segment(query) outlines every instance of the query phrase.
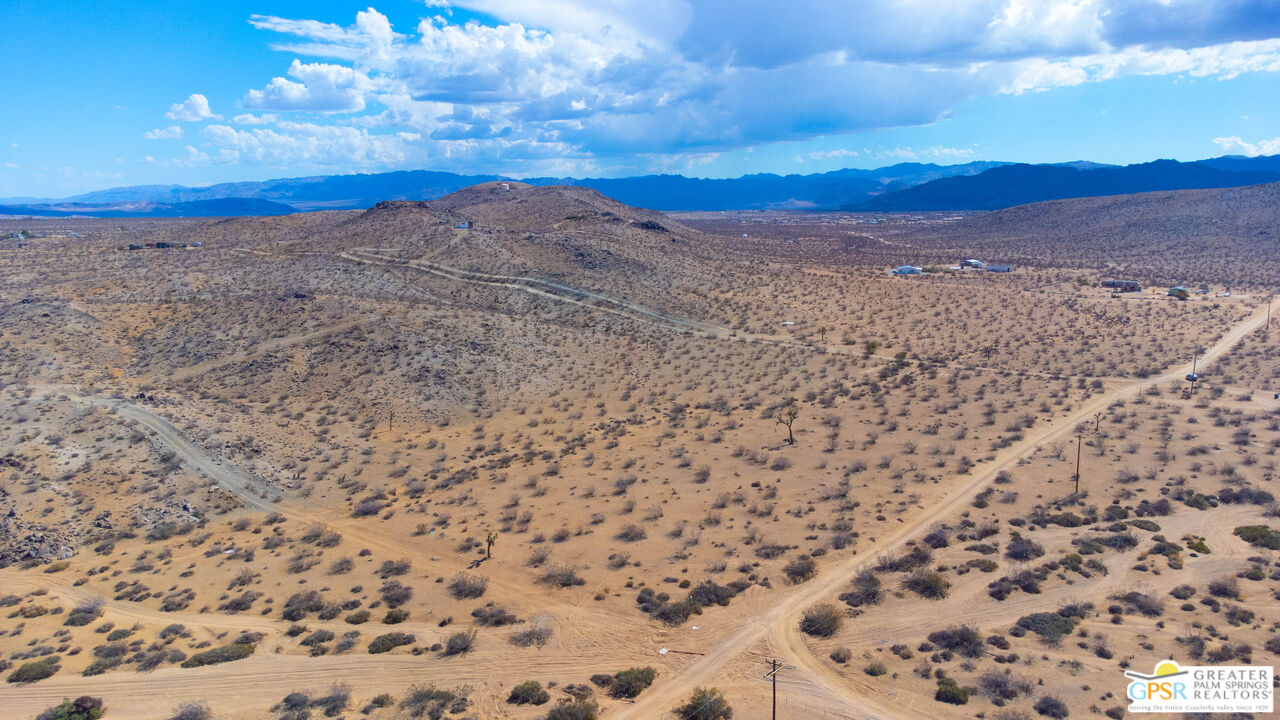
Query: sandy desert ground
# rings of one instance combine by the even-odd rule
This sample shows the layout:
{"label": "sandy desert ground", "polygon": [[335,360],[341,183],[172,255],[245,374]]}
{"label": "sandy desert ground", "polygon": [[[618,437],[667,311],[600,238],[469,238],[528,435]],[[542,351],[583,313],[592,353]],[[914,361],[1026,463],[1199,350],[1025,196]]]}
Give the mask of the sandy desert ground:
{"label": "sandy desert ground", "polygon": [[[0,716],[30,718],[66,697],[99,696],[116,718],[293,718],[674,718],[699,689],[714,689],[742,720],[771,717],[768,663],[778,659],[778,716],[792,718],[1124,717],[1124,668],[1148,672],[1155,662],[1274,665],[1280,652],[1280,528],[1274,481],[1280,436],[1280,368],[1268,322],[1280,261],[1269,248],[1240,263],[1256,230],[1244,222],[1216,234],[1116,231],[1160,212],[1153,199],[1051,203],[1052,234],[1024,208],[986,216],[651,212],[623,206],[590,190],[482,184],[430,203],[384,203],[368,211],[199,220],[0,220],[0,231],[32,230],[25,247],[0,246],[0,615]],[[1249,222],[1274,223],[1276,187],[1173,199],[1184,210],[1224,198],[1256,208]],[[973,256],[1015,264],[1011,274],[947,268]],[[1144,291],[1114,295],[1099,280],[1141,279]],[[903,262],[931,266],[925,277],[892,277],[886,270]],[[1066,242],[1073,216],[1092,219],[1078,243]],[[1165,295],[1174,282],[1192,289],[1186,301]],[[160,242],[188,248],[126,248]]]}

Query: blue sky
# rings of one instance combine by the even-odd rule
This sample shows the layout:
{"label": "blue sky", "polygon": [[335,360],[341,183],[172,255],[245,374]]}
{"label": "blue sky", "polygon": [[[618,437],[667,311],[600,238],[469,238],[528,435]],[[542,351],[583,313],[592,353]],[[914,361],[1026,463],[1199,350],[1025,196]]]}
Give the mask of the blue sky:
{"label": "blue sky", "polygon": [[1222,154],[1280,154],[1280,3],[1273,0],[791,0],[784,4],[759,0],[365,0],[356,3],[282,0],[162,3],[133,1],[6,0],[0,3],[0,26],[11,28],[0,56],[0,196],[59,197],[115,185],[195,184],[304,175],[415,169],[515,175],[620,176],[658,171],[721,178],[756,172],[807,173],[911,161],[953,163],[973,160],[1142,162],[1158,158],[1193,160]]}

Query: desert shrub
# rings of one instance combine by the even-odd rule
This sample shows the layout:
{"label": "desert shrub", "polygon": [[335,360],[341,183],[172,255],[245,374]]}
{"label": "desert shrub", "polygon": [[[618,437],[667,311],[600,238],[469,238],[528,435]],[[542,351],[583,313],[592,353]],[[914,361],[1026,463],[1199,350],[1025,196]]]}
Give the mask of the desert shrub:
{"label": "desert shrub", "polygon": [[511,704],[524,705],[524,704],[541,705],[549,701],[550,695],[539,682],[531,680],[520,684],[514,687],[509,695],[507,702]]}
{"label": "desert shrub", "polygon": [[722,586],[710,580],[705,580],[689,592],[688,599],[703,606],[717,605],[723,607],[728,606],[739,590],[732,586]]}
{"label": "desert shrub", "polygon": [[443,717],[446,712],[465,702],[465,698],[454,692],[438,689],[433,686],[415,686],[410,688],[405,697],[400,704],[400,709],[410,718],[419,718],[426,717],[436,720]]}
{"label": "desert shrub", "polygon": [[311,634],[299,643],[304,646],[316,646],[333,640],[335,636],[334,632],[324,629],[320,629]]}
{"label": "desert shrub", "polygon": [[96,720],[104,715],[106,708],[101,699],[85,695],[80,697],[73,701],[64,698],[61,703],[44,711],[37,716],[35,720]]}
{"label": "desert shrub", "polygon": [[351,625],[362,624],[368,622],[372,614],[365,608],[347,616],[344,621]]}
{"label": "desert shrub", "polygon": [[381,622],[388,625],[401,623],[409,618],[409,612],[400,608],[396,608],[388,611],[384,616]]}
{"label": "desert shrub", "polygon": [[1112,596],[1112,599],[1123,602],[1135,611],[1149,617],[1158,617],[1163,613],[1164,607],[1163,600],[1154,593],[1143,593],[1136,591],[1131,591],[1126,593]]}
{"label": "desert shrub", "polygon": [[292,595],[286,600],[282,614],[284,620],[295,622],[304,618],[308,613],[321,611],[324,606],[323,598],[318,591],[312,590]]}
{"label": "desert shrub", "polygon": [[1005,556],[1011,559],[1026,561],[1043,556],[1045,552],[1043,546],[1030,539],[1019,534],[1015,534],[1006,545]]}
{"label": "desert shrub", "polygon": [[412,644],[415,640],[415,636],[401,632],[391,632],[379,636],[370,642],[368,650],[370,654],[379,654],[388,652],[402,646]]}
{"label": "desert shrub", "polygon": [[312,707],[321,709],[326,717],[336,717],[350,705],[350,687],[341,683],[336,683],[330,687],[329,694],[315,698],[308,698],[307,704]]}
{"label": "desert shrub", "polygon": [[1233,577],[1225,577],[1212,581],[1208,584],[1208,589],[1211,595],[1224,598],[1239,599],[1240,595],[1238,581]]}
{"label": "desert shrub", "polygon": [[444,655],[449,656],[464,654],[473,649],[477,635],[475,630],[468,632],[465,631],[452,634],[447,640],[445,644]]}
{"label": "desert shrub", "polygon": [[102,613],[103,600],[94,598],[81,603],[75,608],[69,612],[63,624],[66,626],[79,627],[87,625],[99,617]]}
{"label": "desert shrub", "polygon": [[249,590],[238,596],[230,598],[218,606],[219,611],[227,612],[232,614],[249,610],[261,595],[261,593]]}
{"label": "desert shrub", "polygon": [[932,551],[922,546],[916,546],[899,558],[883,557],[877,563],[876,569],[883,572],[907,572],[928,565],[932,559]]}
{"label": "desert shrub", "polygon": [[459,573],[448,583],[448,590],[453,597],[459,599],[473,599],[481,597],[487,589],[488,581],[486,577],[478,575],[472,575],[465,573]]}
{"label": "desert shrub", "polygon": [[651,685],[655,678],[657,673],[651,666],[642,668],[632,668],[618,672],[614,675],[613,680],[609,687],[609,693],[612,697],[622,699],[630,699],[636,697]]}
{"label": "desert shrub", "polygon": [[834,605],[829,603],[822,603],[811,607],[804,612],[800,624],[800,629],[807,634],[817,637],[832,637],[839,629],[843,623],[844,613]]}
{"label": "desert shrub", "polygon": [[234,644],[212,649],[193,655],[180,665],[184,668],[192,668],[234,661],[246,658],[253,654],[256,647],[252,644]]}
{"label": "desert shrub", "polygon": [[796,584],[809,580],[816,574],[816,562],[808,555],[802,555],[787,563],[783,568],[783,572],[791,583]]}
{"label": "desert shrub", "polygon": [[505,609],[493,603],[489,603],[482,607],[474,609],[471,614],[477,624],[484,626],[498,627],[518,623],[519,619]]}
{"label": "desert shrub", "polygon": [[1229,504],[1249,504],[1265,506],[1275,502],[1274,496],[1267,491],[1249,487],[1237,488],[1225,487],[1218,491],[1217,496],[1221,502]]}
{"label": "desert shrub", "polygon": [[972,689],[959,686],[954,680],[948,677],[944,677],[937,680],[937,688],[935,694],[935,700],[946,703],[956,705],[962,705],[967,703],[972,693]]}
{"label": "desert shrub", "polygon": [[174,713],[168,720],[213,720],[213,715],[208,705],[202,702],[185,702],[180,704],[174,709]]}
{"label": "desert shrub", "polygon": [[1252,611],[1236,605],[1227,606],[1224,616],[1230,625],[1235,626],[1246,625],[1252,623],[1256,614]]}
{"label": "desert shrub", "polygon": [[395,608],[400,606],[409,601],[413,595],[413,587],[405,585],[396,580],[388,580],[381,585],[380,592],[382,600],[388,607]]}
{"label": "desert shrub", "polygon": [[732,708],[720,692],[713,688],[697,688],[690,696],[686,702],[675,710],[676,717],[680,720],[731,720],[733,716]]}
{"label": "desert shrub", "polygon": [[902,587],[918,594],[923,597],[933,599],[941,599],[947,597],[951,584],[938,572],[922,569],[918,569],[902,581]]}
{"label": "desert shrub", "polygon": [[378,576],[382,579],[401,576],[407,574],[411,568],[411,561],[407,559],[403,559],[398,561],[387,560],[382,563],[377,572]]}
{"label": "desert shrub", "polygon": [[1176,587],[1170,591],[1170,595],[1180,600],[1185,600],[1195,595],[1196,591],[1194,587],[1190,585],[1183,584]]}
{"label": "desert shrub", "polygon": [[7,678],[8,683],[30,683],[45,679],[55,674],[60,668],[60,655],[51,655],[35,661],[25,663],[12,672]]}
{"label": "desert shrub", "polygon": [[1068,709],[1065,703],[1056,697],[1046,695],[1037,700],[1033,707],[1036,712],[1041,715],[1056,720],[1061,720],[1069,715]]}
{"label": "desert shrub", "polygon": [[599,711],[597,704],[593,701],[586,699],[576,699],[572,701],[564,701],[556,705],[546,716],[546,720],[597,720]]}
{"label": "desert shrub", "polygon": [[1275,530],[1263,525],[1254,525],[1252,526],[1243,526],[1235,528],[1234,534],[1251,545],[1280,551],[1280,530]]}
{"label": "desert shrub", "polygon": [[542,648],[552,635],[552,631],[549,627],[538,625],[533,625],[528,628],[520,631],[513,632],[509,638],[511,644],[521,647],[527,647],[535,645],[539,648]]}
{"label": "desert shrub", "polygon": [[883,591],[881,587],[881,581],[874,571],[864,570],[854,579],[852,591],[839,595],[839,599],[851,607],[859,607],[865,605],[874,605],[880,603],[883,598]]}
{"label": "desert shrub", "polygon": [[565,588],[584,585],[586,581],[577,575],[576,568],[568,565],[559,565],[549,568],[539,579],[540,582],[559,588]]}
{"label": "desert shrub", "polygon": [[636,542],[645,539],[647,536],[643,528],[635,524],[630,524],[625,526],[614,536],[617,540],[625,542]]}
{"label": "desert shrub", "polygon": [[1016,623],[1017,627],[1036,633],[1044,642],[1053,645],[1061,642],[1062,637],[1072,632],[1075,627],[1075,620],[1057,613],[1041,612],[1021,617]]}
{"label": "desert shrub", "polygon": [[852,652],[847,648],[837,648],[830,653],[829,657],[835,662],[841,664],[847,663],[852,658]]}
{"label": "desert shrub", "polygon": [[870,676],[875,677],[881,676],[887,674],[887,668],[882,662],[873,662],[864,668],[864,673]]}
{"label": "desert shrub", "polygon": [[1027,678],[1014,674],[1008,669],[1002,671],[992,668],[981,675],[978,679],[979,689],[988,696],[1002,700],[1011,700],[1021,695],[1027,695],[1031,693],[1035,684]]}
{"label": "desert shrub", "polygon": [[968,626],[959,626],[930,633],[928,637],[929,642],[942,648],[970,658],[980,657],[984,653],[982,636],[975,628]]}

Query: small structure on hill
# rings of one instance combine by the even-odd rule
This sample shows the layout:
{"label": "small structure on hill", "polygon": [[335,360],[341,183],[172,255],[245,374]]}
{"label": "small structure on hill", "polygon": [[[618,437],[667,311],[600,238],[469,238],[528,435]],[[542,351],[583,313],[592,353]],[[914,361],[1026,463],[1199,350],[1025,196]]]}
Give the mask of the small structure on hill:
{"label": "small structure on hill", "polygon": [[986,266],[983,261],[976,259],[967,259],[962,262],[960,266],[967,268],[971,267],[978,269],[982,269]]}
{"label": "small structure on hill", "polygon": [[469,229],[470,225],[469,221],[463,221],[459,222],[455,224],[455,229]]}
{"label": "small structure on hill", "polygon": [[985,268],[988,272],[1007,273],[1012,271],[1012,266],[1008,265],[990,265]]}
{"label": "small structure on hill", "polygon": [[918,266],[904,265],[893,269],[891,273],[895,275],[919,275],[924,273],[923,268]]}
{"label": "small structure on hill", "polygon": [[1134,280],[1102,280],[1100,287],[1111,288],[1118,292],[1139,292],[1141,289],[1139,282]]}
{"label": "small structure on hill", "polygon": [[1176,286],[1169,289],[1166,295],[1181,300],[1186,300],[1189,296],[1189,292],[1184,286]]}

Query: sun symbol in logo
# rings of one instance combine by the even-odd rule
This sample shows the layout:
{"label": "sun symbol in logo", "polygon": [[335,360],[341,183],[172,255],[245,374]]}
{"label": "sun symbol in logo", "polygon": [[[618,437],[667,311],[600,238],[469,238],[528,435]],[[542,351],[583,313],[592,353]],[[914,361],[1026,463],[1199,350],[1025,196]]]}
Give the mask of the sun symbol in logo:
{"label": "sun symbol in logo", "polygon": [[1143,680],[1147,681],[1161,678],[1165,678],[1187,674],[1177,663],[1171,660],[1158,662],[1152,675],[1146,675],[1132,671],[1124,671],[1126,676],[1136,680]]}

